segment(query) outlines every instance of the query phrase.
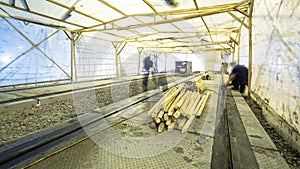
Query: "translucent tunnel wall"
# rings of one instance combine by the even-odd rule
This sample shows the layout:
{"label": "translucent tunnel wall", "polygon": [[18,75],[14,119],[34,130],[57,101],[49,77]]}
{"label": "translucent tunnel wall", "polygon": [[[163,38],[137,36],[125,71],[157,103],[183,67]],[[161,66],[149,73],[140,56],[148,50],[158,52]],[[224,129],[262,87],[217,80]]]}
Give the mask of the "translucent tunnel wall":
{"label": "translucent tunnel wall", "polygon": [[[143,59],[149,56],[153,62],[154,68],[150,71],[157,73],[163,72],[174,73],[175,71],[175,61],[191,61],[193,64],[193,71],[215,70],[215,65],[220,65],[220,63],[215,63],[217,58],[221,58],[219,53],[213,52],[204,53],[200,54],[191,54],[169,53],[160,52],[155,49],[139,49],[128,44],[123,43],[117,44],[113,44],[109,42],[90,37],[83,36],[79,41],[76,46],[76,52],[75,56],[76,60],[76,65],[75,63],[77,79],[79,81],[90,80],[94,80],[106,78],[112,78],[116,77],[116,62],[115,49],[114,45],[119,45],[118,66],[118,73],[120,77],[133,76],[131,75],[143,74]],[[212,64],[212,66],[208,66],[205,64]]]}
{"label": "translucent tunnel wall", "polygon": [[115,49],[111,43],[93,38],[82,36],[76,45],[75,60],[75,71],[74,76],[76,76],[77,81],[94,80],[106,78],[111,78],[116,76],[116,72],[115,67],[116,63],[115,58]]}
{"label": "translucent tunnel wall", "polygon": [[[273,1],[255,1],[253,17],[253,65],[252,86],[252,90],[257,94],[270,106],[277,112],[279,116],[295,129],[299,134],[300,128],[300,48],[300,36],[299,32],[300,28],[300,19],[299,21],[300,12],[299,1],[285,1],[275,0]],[[248,49],[248,31],[243,28],[243,37],[241,54],[243,62],[247,65]]]}
{"label": "translucent tunnel wall", "polygon": [[[51,83],[59,83],[59,81],[70,81],[72,76],[71,45],[70,34],[61,30],[31,23],[20,21],[14,19],[0,18],[0,86],[2,86],[31,83],[35,85],[40,82]],[[168,72],[173,73],[175,69],[175,61],[193,61],[193,71],[215,70],[215,66],[211,66],[209,61],[213,61],[215,57],[219,57],[219,54],[206,53],[196,54],[164,53],[158,52],[154,49],[151,50],[147,49],[142,50],[139,57],[138,49],[127,44],[123,47],[121,43],[118,58],[118,72],[119,76],[129,76],[142,73],[143,69],[143,65],[142,60],[149,55],[155,64],[155,72]],[[115,49],[114,45],[110,42],[82,35],[76,43],[75,47],[73,75],[77,81],[94,80],[116,77],[116,62]]]}
{"label": "translucent tunnel wall", "polygon": [[70,45],[70,41],[63,31],[52,28],[11,19],[6,19],[0,18],[0,86],[24,83],[32,83],[46,81],[65,79],[70,79]]}

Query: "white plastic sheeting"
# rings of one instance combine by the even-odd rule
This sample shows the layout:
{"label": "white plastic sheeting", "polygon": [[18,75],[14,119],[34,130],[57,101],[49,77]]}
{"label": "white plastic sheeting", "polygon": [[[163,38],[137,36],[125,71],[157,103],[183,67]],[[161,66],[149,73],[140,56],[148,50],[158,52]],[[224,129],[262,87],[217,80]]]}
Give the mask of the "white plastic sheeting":
{"label": "white plastic sheeting", "polygon": [[[287,1],[276,0],[272,1],[256,1],[255,4],[253,16],[253,65],[252,86],[252,90],[256,93],[269,105],[289,124],[297,131],[300,132],[300,55],[300,36],[299,32],[300,28],[300,22],[299,18],[300,14],[300,7],[299,1]],[[244,33],[242,40],[241,61],[242,64],[248,65],[248,52],[248,45],[247,30],[242,30]]]}
{"label": "white plastic sheeting", "polygon": [[[199,52],[207,47],[201,47],[206,44],[212,45],[218,43],[213,48],[222,48],[226,50],[231,37],[235,38],[237,34],[236,30],[240,24],[232,15],[241,20],[245,17],[242,12],[247,13],[249,6],[248,1],[236,0],[217,0],[213,1],[207,0],[180,0],[179,4],[176,8],[168,6],[163,0],[132,0],[128,1],[110,0],[49,0],[45,1],[25,0],[16,1],[0,0],[0,16],[6,17],[9,16],[18,19],[56,27],[70,31],[77,32],[83,32],[83,34],[90,36],[90,32],[101,31],[101,33],[96,33],[102,39],[109,41],[135,41],[131,45],[135,47],[150,47],[154,44],[140,43],[140,38],[146,37],[155,41],[155,38],[163,36],[164,38],[168,37],[178,44],[166,44],[163,42],[154,45],[160,50],[167,51]],[[189,42],[195,44],[191,47],[181,47],[186,46]],[[211,32],[215,32],[212,36],[207,35]],[[170,45],[175,45],[175,48],[169,48]],[[218,44],[220,42],[224,44],[221,46]],[[191,38],[188,33],[195,37]],[[183,34],[187,38],[182,38]]]}
{"label": "white plastic sheeting", "polygon": [[64,32],[56,29],[23,22],[12,19],[0,19],[0,23],[1,27],[0,32],[0,84],[1,86],[14,84],[27,83],[55,80],[70,78],[70,41]]}

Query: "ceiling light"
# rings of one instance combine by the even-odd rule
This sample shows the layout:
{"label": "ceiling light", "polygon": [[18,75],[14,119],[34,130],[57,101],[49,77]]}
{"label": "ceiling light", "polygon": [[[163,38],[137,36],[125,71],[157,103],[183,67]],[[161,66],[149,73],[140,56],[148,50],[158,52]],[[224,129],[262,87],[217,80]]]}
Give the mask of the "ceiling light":
{"label": "ceiling light", "polygon": [[179,6],[180,2],[180,0],[162,0],[166,3],[165,4],[171,7],[175,7],[174,8]]}

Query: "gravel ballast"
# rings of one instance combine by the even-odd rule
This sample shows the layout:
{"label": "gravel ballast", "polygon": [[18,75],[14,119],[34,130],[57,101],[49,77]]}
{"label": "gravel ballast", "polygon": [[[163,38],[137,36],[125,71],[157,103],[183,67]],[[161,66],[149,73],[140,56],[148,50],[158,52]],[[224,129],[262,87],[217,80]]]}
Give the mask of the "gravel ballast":
{"label": "gravel ballast", "polygon": [[[13,141],[28,135],[42,131],[45,129],[63,124],[68,122],[71,120],[76,120],[77,115],[81,113],[86,113],[94,110],[94,109],[102,107],[138,94],[143,93],[142,82],[140,81],[127,82],[128,83],[112,87],[106,87],[93,91],[96,99],[91,99],[90,92],[77,94],[72,98],[57,100],[51,103],[47,103],[37,106],[27,107],[21,110],[2,112],[0,114],[0,147]],[[245,97],[245,99],[248,104],[278,149],[280,153],[292,169],[296,169],[300,168],[300,156],[298,152],[292,149],[268,123],[262,114],[262,110],[254,100]],[[161,86],[168,82],[170,83],[175,81],[179,78],[169,77],[164,79],[164,81],[159,79],[151,81],[149,81],[148,90],[152,90]],[[80,102],[74,104],[74,99],[78,101],[79,100]]]}

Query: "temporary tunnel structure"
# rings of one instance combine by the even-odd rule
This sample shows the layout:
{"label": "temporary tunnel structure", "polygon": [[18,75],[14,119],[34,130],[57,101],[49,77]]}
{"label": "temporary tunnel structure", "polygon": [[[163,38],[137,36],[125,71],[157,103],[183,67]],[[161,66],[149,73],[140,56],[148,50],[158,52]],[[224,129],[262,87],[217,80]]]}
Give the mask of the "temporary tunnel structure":
{"label": "temporary tunnel structure", "polygon": [[[171,53],[180,53],[186,55],[184,59],[190,58],[199,65],[198,70],[205,70],[205,62],[210,61],[212,56],[220,61],[220,55],[230,55],[232,48],[236,41],[242,20],[247,22],[250,10],[250,1],[229,0],[225,3],[219,2],[189,0],[185,1],[147,0],[134,0],[121,2],[116,0],[105,1],[101,0],[77,0],[57,1],[53,0],[41,1],[22,0],[18,1],[0,0],[2,22],[4,26],[2,34],[9,32],[4,39],[11,39],[11,42],[2,41],[0,46],[5,46],[5,52],[2,60],[1,79],[3,85],[54,80],[61,79],[84,80],[97,77],[102,78],[139,73],[141,65],[136,64],[146,55],[152,55],[153,59],[158,55],[171,58]],[[15,67],[20,63],[27,65],[22,67],[35,72],[27,73],[20,69],[16,72]],[[11,49],[14,42],[18,42],[18,52]],[[37,65],[21,61],[30,57],[34,58],[26,59],[38,64]],[[167,66],[157,68],[166,72]],[[215,68],[213,62],[210,70]],[[97,65],[102,65],[100,69]]]}
{"label": "temporary tunnel structure", "polygon": [[274,110],[279,117],[289,124],[292,130],[299,135],[300,100],[299,35],[299,1],[287,1],[275,0],[271,1],[255,0],[164,0],[132,0],[128,1],[112,0],[45,0],[41,1],[31,0],[0,0],[0,86],[13,85],[24,83],[55,82],[62,81],[75,81],[97,79],[139,74],[142,69],[142,61],[144,57],[150,56],[157,61],[157,70],[172,71],[176,60],[193,61],[193,70],[217,70],[222,61],[235,62],[246,65],[249,69],[249,89]]}

